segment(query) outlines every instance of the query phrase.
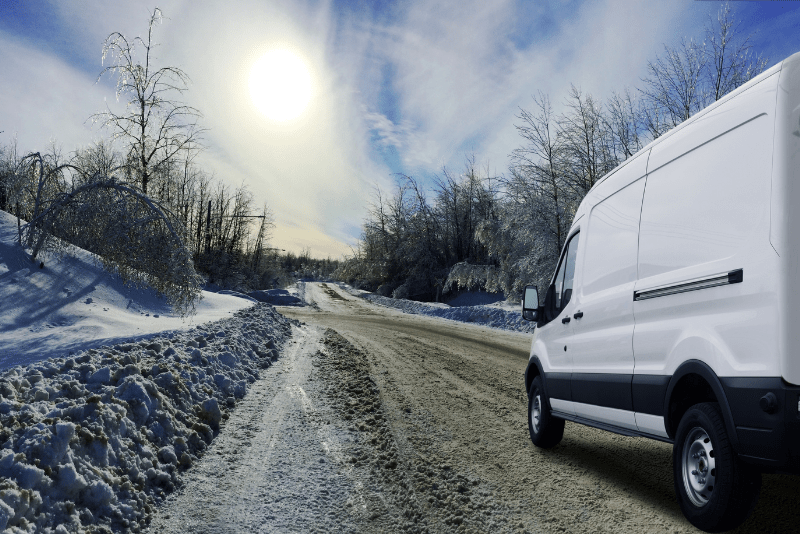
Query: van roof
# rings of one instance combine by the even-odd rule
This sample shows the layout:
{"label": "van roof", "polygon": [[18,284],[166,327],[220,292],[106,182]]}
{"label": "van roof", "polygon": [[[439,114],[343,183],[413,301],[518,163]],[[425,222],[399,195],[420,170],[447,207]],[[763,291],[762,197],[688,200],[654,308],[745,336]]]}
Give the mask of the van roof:
{"label": "van roof", "polygon": [[[776,73],[780,71],[785,63],[794,60],[800,60],[800,51],[773,66],[715,102],[704,108],[696,113],[688,119],[652,141],[601,178],[593,185],[590,191],[596,188],[623,167],[651,149],[659,143],[675,134],[679,131],[691,124],[724,103]],[[579,206],[576,215],[581,211]]]}

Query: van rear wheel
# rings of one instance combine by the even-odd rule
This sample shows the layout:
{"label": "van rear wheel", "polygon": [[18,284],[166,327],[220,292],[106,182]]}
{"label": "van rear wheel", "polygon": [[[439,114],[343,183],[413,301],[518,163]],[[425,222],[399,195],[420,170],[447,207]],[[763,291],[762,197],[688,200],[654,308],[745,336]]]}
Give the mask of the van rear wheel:
{"label": "van rear wheel", "polygon": [[544,393],[542,380],[540,376],[536,376],[533,380],[529,394],[529,405],[528,409],[529,415],[528,419],[530,436],[532,441],[537,447],[544,448],[552,448],[562,440],[565,423],[563,419],[553,417],[550,412],[549,402]]}
{"label": "van rear wheel", "polygon": [[761,474],[740,460],[731,446],[718,403],[702,403],[692,406],[684,415],[677,429],[673,454],[674,485],[680,506],[687,519],[696,527],[707,532],[718,532],[733,529],[745,521],[752,511],[758,498],[761,484]]}

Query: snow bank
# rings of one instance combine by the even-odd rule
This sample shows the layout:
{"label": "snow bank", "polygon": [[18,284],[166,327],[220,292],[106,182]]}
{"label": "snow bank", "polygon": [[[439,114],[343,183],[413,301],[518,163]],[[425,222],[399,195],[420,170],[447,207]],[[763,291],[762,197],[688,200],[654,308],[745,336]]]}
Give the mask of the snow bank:
{"label": "snow bank", "polygon": [[168,330],[187,329],[191,326],[230,317],[233,312],[253,305],[254,301],[204,291],[195,315],[183,318],[174,314],[164,299],[148,288],[138,289],[124,285],[119,278],[105,271],[95,255],[71,245],[62,258],[43,256],[44,262],[33,263],[17,243],[17,218],[0,210],[0,368],[61,356],[99,346],[116,344],[134,338],[143,339]]}
{"label": "snow bank", "polygon": [[533,332],[535,324],[522,319],[520,309],[509,309],[510,306],[501,304],[491,305],[467,306],[452,307],[442,303],[425,303],[403,299],[396,299],[380,296],[373,293],[354,289],[345,283],[337,283],[338,286],[351,294],[365,299],[370,302],[388,307],[399,309],[406,313],[418,314],[438,317],[463,322],[474,323],[496,328],[529,333]]}
{"label": "snow bank", "polygon": [[73,357],[50,359],[0,372],[0,531],[12,533],[59,533],[93,531],[137,532],[147,525],[152,507],[181,483],[181,473],[195,462],[217,433],[221,422],[259,374],[258,368],[269,367],[290,334],[292,320],[286,319],[267,304],[258,304],[227,319],[197,327],[190,331],[166,334],[144,341],[91,349]]}

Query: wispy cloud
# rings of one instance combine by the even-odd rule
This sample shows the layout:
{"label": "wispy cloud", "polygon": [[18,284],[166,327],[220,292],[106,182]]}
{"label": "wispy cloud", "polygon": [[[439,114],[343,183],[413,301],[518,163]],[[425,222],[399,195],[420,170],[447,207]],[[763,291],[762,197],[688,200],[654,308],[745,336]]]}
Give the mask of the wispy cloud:
{"label": "wispy cloud", "polygon": [[[518,143],[513,123],[520,107],[529,106],[531,95],[540,90],[550,93],[557,102],[572,82],[603,97],[611,91],[636,82],[654,49],[671,36],[672,27],[683,6],[658,4],[642,5],[616,1],[576,3],[574,8],[553,9],[547,6],[530,12],[519,1],[481,2],[446,1],[434,4],[421,2],[412,4],[403,18],[390,26],[374,28],[372,32],[376,52],[382,60],[392,64],[394,73],[393,88],[397,95],[399,120],[393,123],[375,111],[375,100],[365,116],[379,136],[379,142],[404,148],[403,160],[412,167],[411,172],[435,171],[430,162],[460,165],[465,153],[472,152],[503,170],[509,153]],[[522,13],[533,18],[523,25],[532,36],[521,35],[519,18]],[[418,150],[423,157],[411,157],[407,149]],[[542,28],[549,38],[543,40],[535,34]]]}

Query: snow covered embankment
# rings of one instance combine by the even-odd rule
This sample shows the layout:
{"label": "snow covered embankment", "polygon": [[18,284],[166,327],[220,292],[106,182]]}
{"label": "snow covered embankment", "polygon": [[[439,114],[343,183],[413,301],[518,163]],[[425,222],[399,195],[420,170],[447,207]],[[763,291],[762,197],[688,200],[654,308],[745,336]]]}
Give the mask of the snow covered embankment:
{"label": "snow covered embankment", "polygon": [[355,290],[346,284],[338,283],[340,287],[355,296],[361,297],[370,302],[388,307],[399,309],[406,313],[418,314],[438,317],[463,322],[479,324],[495,328],[529,333],[533,332],[535,324],[522,319],[520,311],[513,311],[490,305],[450,307],[446,304],[436,303],[426,303],[402,299],[397,299],[381,296],[368,292]]}
{"label": "snow covered embankment", "polygon": [[181,483],[180,473],[193,464],[216,435],[229,410],[259,376],[258,368],[268,368],[289,336],[293,322],[264,303],[235,313],[233,317],[204,325],[190,331],[163,335],[143,342],[89,350],[77,356],[53,359],[7,369],[0,376],[0,531],[13,533],[30,532],[48,533],[125,531],[137,532],[147,525],[152,506]]}

